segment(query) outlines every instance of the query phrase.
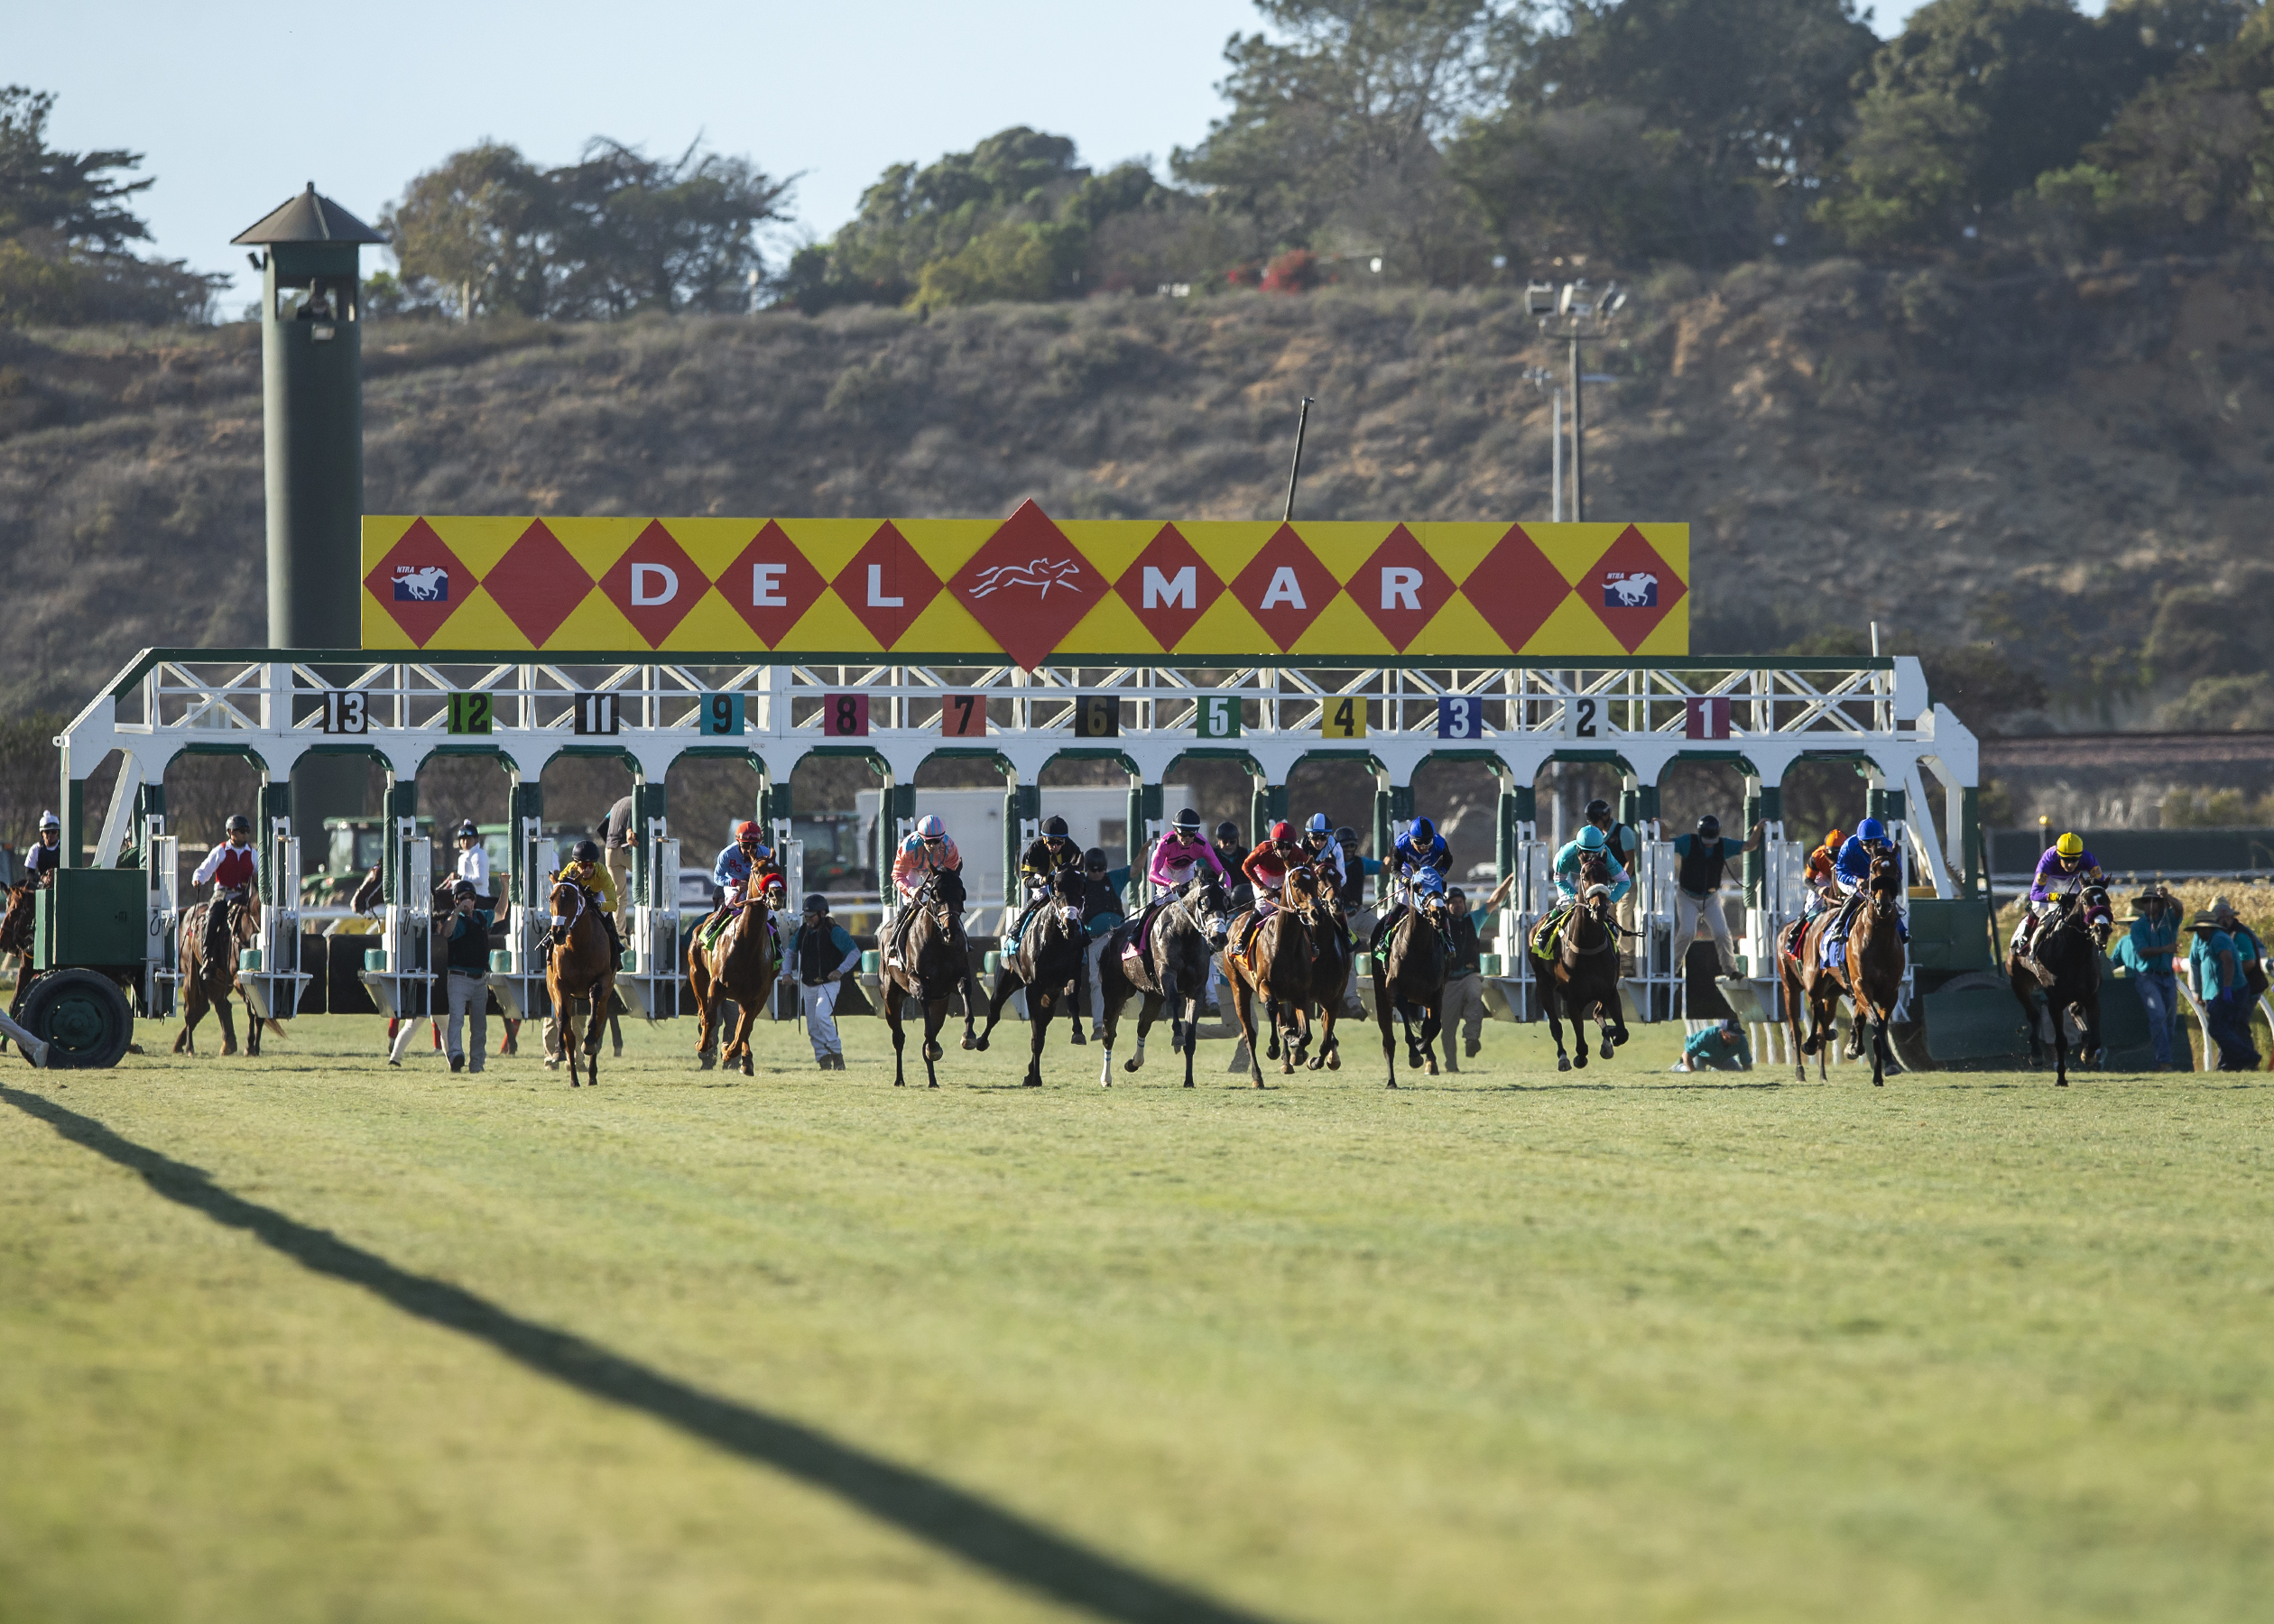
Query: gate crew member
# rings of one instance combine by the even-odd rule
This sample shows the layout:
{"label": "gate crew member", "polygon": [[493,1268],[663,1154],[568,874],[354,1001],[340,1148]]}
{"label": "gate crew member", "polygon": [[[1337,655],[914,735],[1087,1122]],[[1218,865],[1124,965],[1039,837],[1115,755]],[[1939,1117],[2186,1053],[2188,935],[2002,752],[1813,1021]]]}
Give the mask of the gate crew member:
{"label": "gate crew member", "polygon": [[1235,912],[1252,905],[1252,894],[1243,896],[1248,888],[1243,866],[1250,850],[1243,841],[1237,824],[1227,820],[1220,823],[1215,834],[1214,850]]}
{"label": "gate crew member", "polygon": [[1679,973],[1702,917],[1714,941],[1724,977],[1738,975],[1733,942],[1719,895],[1725,863],[1761,848],[1765,836],[1765,822],[1757,822],[1745,843],[1723,838],[1718,817],[1709,815],[1700,817],[1695,834],[1679,836],[1671,842],[1679,864],[1673,903],[1675,968]]}
{"label": "gate crew member", "polygon": [[51,810],[43,812],[40,820],[37,841],[27,850],[23,866],[23,881],[43,886],[51,882],[52,875],[61,867],[60,819]]}
{"label": "gate crew member", "polygon": [[[1088,1003],[1092,1019],[1091,1038],[1103,1041],[1102,960],[1111,935],[1125,919],[1123,897],[1131,874],[1130,867],[1109,868],[1104,850],[1094,847],[1084,855],[1080,911],[1083,928],[1089,941],[1085,955]],[[1077,1006],[1073,1035],[1076,1041],[1083,1041]],[[1165,837],[1156,849],[1167,844]]]}
{"label": "gate crew member", "polygon": [[[898,962],[903,940],[915,917],[913,900],[935,872],[962,872],[961,856],[941,817],[935,814],[925,816],[896,852],[891,877],[901,901],[887,955],[888,962]],[[960,941],[962,937],[960,911],[957,908],[951,921],[951,932]]]}
{"label": "gate crew member", "polygon": [[827,897],[815,892],[805,899],[802,923],[793,940],[791,952],[808,1032],[819,1070],[846,1070],[834,1010],[845,981],[858,966],[861,953],[849,934],[830,917]]}
{"label": "gate crew member", "polygon": [[1393,846],[1388,863],[1392,878],[1391,905],[1373,927],[1371,945],[1378,949],[1407,909],[1416,878],[1425,870],[1436,873],[1441,886],[1452,865],[1448,846],[1428,817],[1416,817],[1404,837]]}
{"label": "gate crew member", "polygon": [[[488,955],[491,917],[473,881],[461,876],[451,887],[453,913],[446,930],[447,1049],[452,1072],[483,1073],[485,1060]],[[462,1043],[462,1019],[470,1028],[470,1043]]]}
{"label": "gate crew member", "polygon": [[1456,888],[1447,892],[1449,924],[1446,933],[1449,946],[1440,1010],[1441,1029],[1445,1046],[1445,1070],[1456,1073],[1459,1069],[1454,1055],[1454,1034],[1461,1028],[1465,1055],[1472,1059],[1480,1054],[1482,1028],[1485,1013],[1482,988],[1480,936],[1465,891]]}
{"label": "gate crew member", "polygon": [[209,963],[220,962],[221,944],[231,928],[230,908],[248,906],[259,872],[258,852],[251,844],[252,824],[244,815],[234,815],[226,822],[225,842],[212,848],[192,876],[193,886],[211,881],[215,889],[206,919],[205,940]]}
{"label": "gate crew member", "polygon": [[[2061,896],[2085,884],[2106,884],[2106,876],[2078,835],[2072,831],[2062,834],[2054,846],[2042,854],[2034,874],[2028,902],[2012,943],[2012,951],[2039,980],[2050,983],[2049,974],[2037,960],[2032,941],[2041,918],[2058,913]],[[1844,850],[1842,878],[1846,879]]]}

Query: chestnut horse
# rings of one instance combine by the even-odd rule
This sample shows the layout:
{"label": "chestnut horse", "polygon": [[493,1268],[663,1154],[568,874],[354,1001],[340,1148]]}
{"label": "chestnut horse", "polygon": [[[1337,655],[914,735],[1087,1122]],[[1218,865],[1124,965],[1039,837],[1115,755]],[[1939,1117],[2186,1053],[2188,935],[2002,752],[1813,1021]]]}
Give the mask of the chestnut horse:
{"label": "chestnut horse", "polygon": [[[179,962],[184,1025],[176,1038],[172,1052],[195,1054],[194,1030],[210,1005],[224,1034],[223,1057],[236,1055],[237,1048],[229,997],[236,985],[240,950],[258,939],[257,900],[242,904],[217,897],[186,909],[180,923]],[[257,1058],[263,1021],[246,997],[248,1029],[245,1054]],[[218,928],[208,928],[208,921],[220,919]],[[226,909],[226,917],[215,915],[214,909]]]}
{"label": "chestnut horse", "polygon": [[[689,940],[687,955],[689,983],[696,1001],[698,1021],[698,1056],[702,1070],[710,1070],[720,1058],[749,1077],[754,1074],[749,1041],[756,1015],[769,1005],[780,967],[770,909],[761,894],[753,894],[740,902],[712,948],[705,949],[699,930]],[[731,1000],[739,1010],[735,1029],[722,1057],[716,1053],[718,1004]]]}
{"label": "chestnut horse", "polygon": [[[1308,866],[1290,868],[1281,883],[1280,907],[1253,930],[1244,953],[1227,947],[1219,958],[1247,1048],[1254,1087],[1265,1087],[1259,1058],[1279,1058],[1284,1075],[1304,1062],[1310,1038],[1310,1007],[1313,996],[1312,968],[1316,936],[1337,927],[1322,915],[1317,878]],[[1268,1047],[1259,1050],[1252,995],[1261,995],[1271,1036]],[[1235,922],[1233,937],[1241,935]]]}
{"label": "chestnut horse", "polygon": [[570,1070],[572,1087],[578,1086],[577,1002],[587,1000],[591,1009],[582,1043],[586,1080],[596,1087],[598,1051],[615,992],[615,963],[596,905],[587,901],[582,885],[554,875],[549,896],[549,951],[546,972],[548,994],[560,1033],[560,1051]]}

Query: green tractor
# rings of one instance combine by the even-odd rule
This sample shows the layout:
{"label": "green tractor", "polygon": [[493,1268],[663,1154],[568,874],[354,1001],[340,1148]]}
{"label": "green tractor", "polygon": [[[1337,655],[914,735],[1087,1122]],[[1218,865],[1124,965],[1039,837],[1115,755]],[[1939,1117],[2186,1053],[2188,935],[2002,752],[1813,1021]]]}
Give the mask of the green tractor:
{"label": "green tractor", "polygon": [[134,996],[149,997],[150,942],[162,926],[153,909],[143,871],[71,868],[59,871],[35,898],[33,938],[29,964],[21,973],[13,1018],[0,1029],[17,1042],[35,1067],[90,1069],[113,1067],[128,1052],[134,1038]]}

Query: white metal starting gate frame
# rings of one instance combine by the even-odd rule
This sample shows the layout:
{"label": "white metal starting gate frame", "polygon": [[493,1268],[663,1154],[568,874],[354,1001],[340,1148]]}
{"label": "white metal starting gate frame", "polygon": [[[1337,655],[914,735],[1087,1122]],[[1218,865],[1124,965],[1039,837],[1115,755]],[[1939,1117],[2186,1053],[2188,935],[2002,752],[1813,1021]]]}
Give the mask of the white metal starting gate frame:
{"label": "white metal starting gate frame", "polygon": [[[1680,1015],[1681,955],[1671,943],[1675,863],[1656,826],[1659,781],[1680,760],[1730,761],[1745,777],[1745,825],[1769,823],[1767,849],[1745,863],[1745,956],[1768,1003],[1777,929],[1801,909],[1801,842],[1783,838],[1779,785],[1796,762],[1815,757],[1853,761],[1868,779],[1871,808],[1896,832],[1913,884],[1940,898],[1976,895],[1982,878],[1977,741],[1947,708],[1935,704],[1911,656],[1488,663],[1289,657],[1237,664],[1051,663],[1032,670],[951,656],[871,659],[593,652],[532,660],[524,652],[421,658],[362,651],[154,650],[143,652],[60,735],[68,863],[82,850],[86,780],[115,750],[125,762],[96,860],[111,864],[132,831],[151,877],[151,986],[162,1004],[178,908],[162,788],[166,766],[185,752],[243,756],[262,778],[263,964],[299,983],[296,899],[278,893],[281,873],[298,870],[289,775],[303,761],[337,754],[374,760],[387,774],[386,923],[364,978],[390,1013],[428,1014],[429,898],[416,819],[416,774],[438,755],[493,754],[509,772],[514,830],[508,947],[491,982],[510,1011],[543,1012],[539,955],[550,864],[541,833],[541,772],[556,756],[582,753],[624,758],[635,776],[630,964],[618,982],[634,1011],[660,1020],[677,1013],[679,909],[663,780],[672,762],[688,755],[746,758],[763,777],[760,807],[799,890],[789,782],[809,755],[865,756],[888,786],[877,829],[880,881],[902,822],[915,814],[914,775],[933,756],[991,759],[1010,786],[1009,839],[1032,821],[1040,775],[1058,759],[1111,759],[1131,774],[1131,831],[1158,832],[1169,768],[1184,756],[1234,760],[1256,783],[1255,818],[1285,817],[1288,776],[1303,762],[1351,761],[1375,779],[1374,850],[1383,850],[1413,813],[1414,777],[1432,761],[1480,763],[1499,779],[1496,867],[1519,877],[1502,911],[1496,1001],[1521,1020],[1535,1012],[1522,934],[1553,898],[1552,860],[1535,816],[1533,782],[1551,761],[1608,762],[1622,777],[1626,818],[1646,835],[1635,878],[1639,945],[1630,993],[1641,1020]],[[1922,768],[1946,789],[1939,817],[1927,802]]]}

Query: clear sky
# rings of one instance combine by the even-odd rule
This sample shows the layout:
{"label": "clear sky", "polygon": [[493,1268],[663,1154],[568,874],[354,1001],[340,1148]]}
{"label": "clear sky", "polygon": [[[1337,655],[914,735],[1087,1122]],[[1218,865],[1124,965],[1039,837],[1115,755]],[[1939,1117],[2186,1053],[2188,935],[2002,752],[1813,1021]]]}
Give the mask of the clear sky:
{"label": "clear sky", "polygon": [[[930,160],[1016,123],[1072,136],[1091,164],[1168,153],[1203,136],[1215,112],[1225,37],[1256,25],[1250,1],[941,0],[725,6],[524,0],[496,4],[404,0],[385,7],[197,5],[123,0],[96,12],[61,5],[13,6],[4,77],[59,95],[50,138],[68,149],[122,146],[143,152],[157,184],[138,201],[162,254],[240,277],[223,309],[233,315],[254,280],[227,240],[313,179],[319,189],[368,221],[421,169],[485,136],[514,143],[540,163],[565,161],[594,134],[670,153],[699,136],[780,176],[797,172],[799,224],[824,236],[851,214],[862,190],[891,161]],[[1876,26],[1890,33],[1912,7],[1908,0],[1881,0]]]}

